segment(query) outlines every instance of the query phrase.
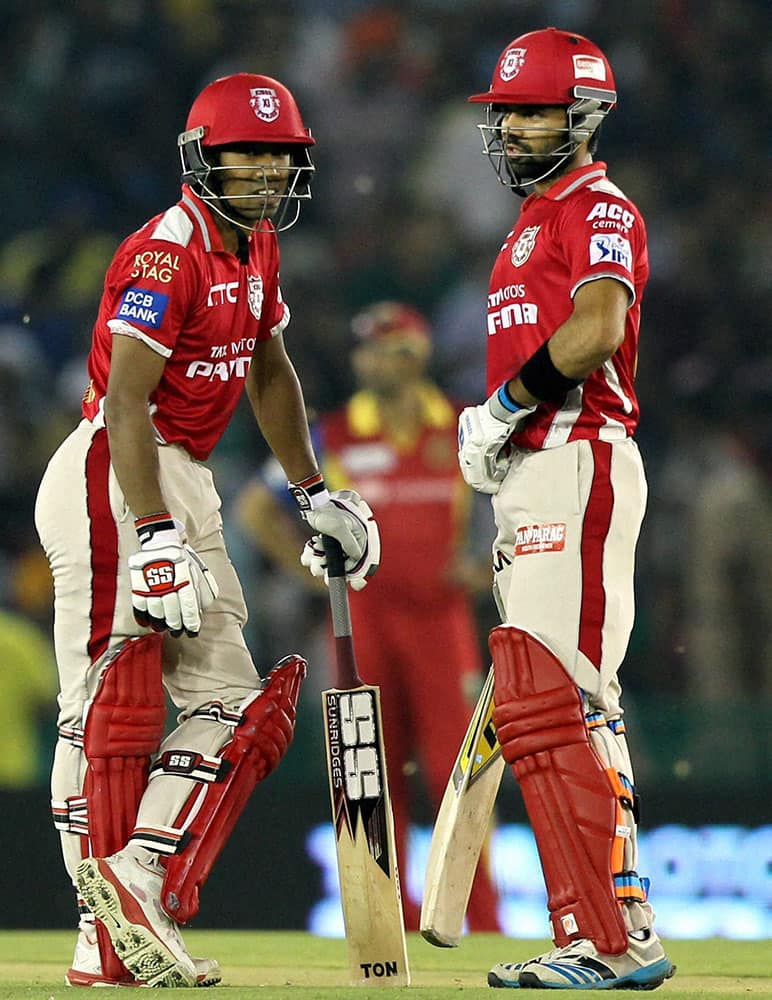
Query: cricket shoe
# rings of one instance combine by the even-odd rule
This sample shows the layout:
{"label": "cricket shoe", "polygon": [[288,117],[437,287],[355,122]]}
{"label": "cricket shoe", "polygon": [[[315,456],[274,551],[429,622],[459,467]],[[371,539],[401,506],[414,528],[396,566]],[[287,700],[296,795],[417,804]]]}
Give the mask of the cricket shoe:
{"label": "cricket shoe", "polygon": [[[79,932],[72,964],[65,975],[65,985],[75,987],[136,987],[145,986],[127,972],[120,978],[107,977],[103,972],[95,928],[81,925]],[[221,982],[222,976],[217,960],[193,957],[192,961],[196,969],[197,977],[195,985],[199,987],[214,986]]]}
{"label": "cricket shoe", "polygon": [[628,950],[620,955],[601,955],[589,939],[581,939],[525,962],[510,964],[497,964],[488,974],[488,986],[528,989],[607,989],[654,990],[677,971],[665,955],[661,942],[650,930],[645,941],[630,937]]}
{"label": "cricket shoe", "polygon": [[160,904],[162,881],[161,874],[142,865],[132,857],[119,852],[106,859],[86,858],[76,867],[75,880],[79,891],[91,911],[107,930],[117,957],[140,983],[148,986],[187,987],[196,985],[198,972],[181,939],[177,924],[166,915]]}

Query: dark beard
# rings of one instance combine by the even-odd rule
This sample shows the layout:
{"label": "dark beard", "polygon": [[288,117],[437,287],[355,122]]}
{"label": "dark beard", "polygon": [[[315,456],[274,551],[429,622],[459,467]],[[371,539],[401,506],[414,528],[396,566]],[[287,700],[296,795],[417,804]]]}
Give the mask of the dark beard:
{"label": "dark beard", "polygon": [[[550,153],[540,155],[523,157],[519,159],[506,157],[507,172],[519,186],[525,186],[547,173],[552,177],[560,176],[565,170],[570,159],[570,155],[558,168],[556,165],[565,153]],[[549,173],[552,167],[554,172]]]}

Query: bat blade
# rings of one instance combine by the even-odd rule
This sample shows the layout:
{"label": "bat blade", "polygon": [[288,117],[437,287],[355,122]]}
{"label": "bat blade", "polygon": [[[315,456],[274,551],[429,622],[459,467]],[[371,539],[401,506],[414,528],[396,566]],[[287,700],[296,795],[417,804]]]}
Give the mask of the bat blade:
{"label": "bat blade", "polygon": [[421,933],[426,940],[439,947],[456,947],[459,942],[474,877],[503,773],[504,763],[492,720],[494,675],[491,667],[464,737],[439,809],[431,841],[425,878],[420,924]]}
{"label": "bat blade", "polygon": [[386,987],[409,986],[410,980],[391,800],[389,790],[381,712],[380,688],[365,684],[359,676],[356,663],[342,549],[336,540],[322,535],[327,564],[329,595],[335,645],[336,687],[322,692],[325,741],[342,904],[352,984]]}
{"label": "bat blade", "polygon": [[329,780],[342,904],[352,984],[387,987],[402,987],[410,984],[410,979],[391,805],[382,732],[379,687],[363,685],[352,689],[328,689],[322,693]]}

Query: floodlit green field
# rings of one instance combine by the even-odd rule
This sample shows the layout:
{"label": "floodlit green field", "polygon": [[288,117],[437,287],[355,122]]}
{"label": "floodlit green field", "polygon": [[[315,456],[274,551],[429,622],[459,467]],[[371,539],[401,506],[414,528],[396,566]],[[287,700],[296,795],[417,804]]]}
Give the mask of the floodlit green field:
{"label": "floodlit green field", "polygon": [[[444,1000],[448,998],[491,998],[506,995],[505,991],[493,993],[485,984],[487,968],[501,960],[521,960],[547,948],[547,942],[520,941],[489,934],[466,937],[457,949],[435,949],[417,935],[410,935],[409,947],[413,984],[407,991],[348,986],[345,942],[318,938],[300,932],[218,931],[186,931],[185,939],[193,954],[217,957],[224,971],[224,983],[215,991],[230,1000],[287,1000],[359,1000],[408,993],[417,1000]],[[664,1000],[750,996],[772,998],[772,941],[744,942],[713,940],[693,942],[679,941],[669,943],[669,954],[678,967],[677,976],[662,986],[656,995]],[[67,932],[0,931],[0,1000],[71,1000],[76,993],[63,985],[63,974],[71,960],[74,934]],[[178,994],[202,996],[201,991],[183,990]]]}

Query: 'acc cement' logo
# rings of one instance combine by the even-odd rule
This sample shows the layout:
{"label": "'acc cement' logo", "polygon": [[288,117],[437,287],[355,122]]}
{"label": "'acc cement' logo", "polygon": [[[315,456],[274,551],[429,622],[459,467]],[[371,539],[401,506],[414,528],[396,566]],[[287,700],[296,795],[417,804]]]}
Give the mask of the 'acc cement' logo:
{"label": "'acc cement' logo", "polygon": [[269,123],[274,121],[279,117],[280,109],[280,101],[274,89],[270,88],[250,88],[250,104],[256,116],[263,121]]}
{"label": "'acc cement' logo", "polygon": [[502,80],[509,81],[517,75],[524,65],[527,50],[524,48],[510,48],[505,53],[500,64],[499,74]]}

